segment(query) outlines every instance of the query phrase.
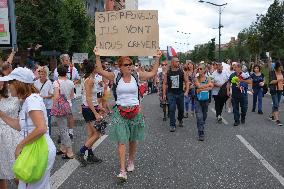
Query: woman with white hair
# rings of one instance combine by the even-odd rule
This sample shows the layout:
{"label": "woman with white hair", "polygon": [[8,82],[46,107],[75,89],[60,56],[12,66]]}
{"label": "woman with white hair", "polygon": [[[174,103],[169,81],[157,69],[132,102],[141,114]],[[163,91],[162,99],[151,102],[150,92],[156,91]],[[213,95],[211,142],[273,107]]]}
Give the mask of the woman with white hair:
{"label": "woman with white hair", "polygon": [[40,96],[42,97],[46,108],[48,119],[49,134],[51,135],[51,114],[50,114],[52,106],[52,99],[54,90],[53,89],[53,85],[49,78],[48,79],[49,71],[48,66],[38,67],[39,79],[35,81],[34,85],[38,90],[40,92]]}

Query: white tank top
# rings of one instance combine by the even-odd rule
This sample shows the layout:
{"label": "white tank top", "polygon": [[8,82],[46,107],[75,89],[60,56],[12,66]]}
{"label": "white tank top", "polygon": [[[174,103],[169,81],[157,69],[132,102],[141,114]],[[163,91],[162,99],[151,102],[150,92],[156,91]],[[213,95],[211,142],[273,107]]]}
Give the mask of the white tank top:
{"label": "white tank top", "polygon": [[[89,79],[93,79],[93,83],[95,84],[95,78],[94,78],[90,76],[90,78],[89,76],[86,80],[85,78],[83,83],[82,90],[82,101],[84,106],[88,106],[88,104],[86,98],[85,82]],[[98,105],[97,98],[97,91],[95,86],[93,84],[92,91],[92,99],[93,99],[92,101],[94,106],[97,106]]]}
{"label": "white tank top", "polygon": [[[134,77],[132,75],[130,83],[125,83],[122,77],[118,83],[116,91],[117,93],[117,99],[116,104],[122,106],[132,106],[139,105],[138,94],[138,89],[136,81]],[[116,78],[115,79],[116,81]]]}

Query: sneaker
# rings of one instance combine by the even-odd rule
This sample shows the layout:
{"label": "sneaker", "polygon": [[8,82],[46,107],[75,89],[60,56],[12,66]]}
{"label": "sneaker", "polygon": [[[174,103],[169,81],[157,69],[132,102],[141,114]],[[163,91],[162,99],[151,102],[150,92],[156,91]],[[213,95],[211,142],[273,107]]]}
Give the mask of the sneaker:
{"label": "sneaker", "polygon": [[264,113],[262,111],[258,111],[258,114],[262,115]]}
{"label": "sneaker", "polygon": [[222,117],[220,115],[217,117],[217,120],[220,124],[222,121]]}
{"label": "sneaker", "polygon": [[279,126],[283,126],[283,124],[278,120],[276,120],[276,124]]}
{"label": "sneaker", "polygon": [[182,127],[183,127],[183,121],[179,121],[179,125],[177,126]]}
{"label": "sneaker", "polygon": [[81,154],[79,151],[76,155],[76,159],[80,162],[81,167],[86,167],[88,163],[87,162],[84,157],[84,154]]}
{"label": "sneaker", "polygon": [[241,123],[244,124],[245,124],[245,119],[241,119]]}
{"label": "sneaker", "polygon": [[132,161],[128,161],[127,172],[133,172],[134,170],[134,163]]}
{"label": "sneaker", "polygon": [[87,158],[87,162],[88,164],[92,164],[96,163],[97,164],[102,163],[102,159],[100,159],[94,155],[88,155]]}
{"label": "sneaker", "polygon": [[127,175],[126,171],[120,171],[120,173],[121,174],[117,175],[117,177],[120,181],[121,182],[126,182],[127,180]]}
{"label": "sneaker", "polygon": [[176,128],[175,127],[171,127],[170,130],[170,132],[175,132]]}
{"label": "sneaker", "polygon": [[235,120],[234,125],[235,126],[239,126],[240,122],[236,122]]}

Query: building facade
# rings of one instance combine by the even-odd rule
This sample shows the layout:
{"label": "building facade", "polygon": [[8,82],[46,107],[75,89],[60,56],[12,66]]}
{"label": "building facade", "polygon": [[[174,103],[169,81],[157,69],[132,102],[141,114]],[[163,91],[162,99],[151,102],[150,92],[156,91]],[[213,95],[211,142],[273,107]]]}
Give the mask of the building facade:
{"label": "building facade", "polygon": [[128,10],[138,10],[138,0],[125,0],[125,9]]}
{"label": "building facade", "polygon": [[91,17],[93,20],[95,17],[95,12],[102,12],[106,9],[104,9],[105,5],[105,0],[85,0],[85,8],[86,6],[87,15]]}
{"label": "building facade", "polygon": [[105,10],[108,11],[116,11],[120,10],[125,9],[125,0],[105,0]]}

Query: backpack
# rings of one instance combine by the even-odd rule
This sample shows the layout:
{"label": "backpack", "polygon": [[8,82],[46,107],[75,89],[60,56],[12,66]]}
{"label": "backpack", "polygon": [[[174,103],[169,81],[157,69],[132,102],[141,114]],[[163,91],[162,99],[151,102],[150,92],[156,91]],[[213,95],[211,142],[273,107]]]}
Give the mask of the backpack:
{"label": "backpack", "polygon": [[[112,87],[113,93],[113,95],[116,102],[117,100],[117,94],[116,90],[119,82],[122,77],[123,76],[121,72],[119,72],[114,83],[113,84],[113,89]],[[140,100],[140,92],[139,87],[140,89],[139,85],[139,81],[137,72],[134,72],[130,74],[135,78],[135,80],[137,85],[138,91],[138,100]]]}

